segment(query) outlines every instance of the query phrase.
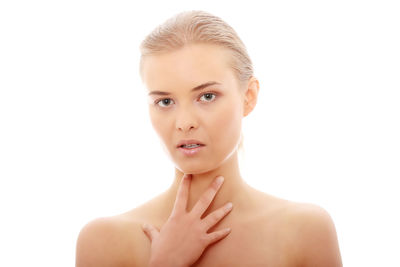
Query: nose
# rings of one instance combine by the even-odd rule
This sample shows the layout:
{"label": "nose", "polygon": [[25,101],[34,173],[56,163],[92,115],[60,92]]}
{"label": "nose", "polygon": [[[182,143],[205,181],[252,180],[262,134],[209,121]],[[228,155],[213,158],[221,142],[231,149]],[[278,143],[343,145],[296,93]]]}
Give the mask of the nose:
{"label": "nose", "polygon": [[176,119],[176,128],[180,131],[187,132],[194,129],[198,128],[198,126],[196,118],[191,113],[188,109],[183,109],[180,111],[178,111]]}

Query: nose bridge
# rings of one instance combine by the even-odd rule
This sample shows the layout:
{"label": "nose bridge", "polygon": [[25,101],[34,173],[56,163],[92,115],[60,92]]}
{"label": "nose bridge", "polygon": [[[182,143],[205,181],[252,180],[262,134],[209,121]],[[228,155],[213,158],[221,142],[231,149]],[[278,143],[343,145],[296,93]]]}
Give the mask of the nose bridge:
{"label": "nose bridge", "polygon": [[194,112],[192,107],[188,104],[179,107],[176,111],[176,127],[178,130],[187,131],[191,129],[192,128],[197,128],[197,119]]}

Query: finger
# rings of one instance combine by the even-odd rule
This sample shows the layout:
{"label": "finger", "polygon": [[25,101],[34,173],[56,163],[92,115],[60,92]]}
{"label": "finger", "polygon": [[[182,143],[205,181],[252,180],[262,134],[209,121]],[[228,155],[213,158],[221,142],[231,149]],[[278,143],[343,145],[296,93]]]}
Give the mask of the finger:
{"label": "finger", "polygon": [[222,207],[206,216],[202,221],[204,223],[206,230],[207,230],[216,224],[229,213],[232,209],[232,207],[233,207],[231,202],[228,203]]}
{"label": "finger", "polygon": [[207,234],[206,239],[206,245],[209,245],[218,241],[222,239],[228,235],[231,231],[231,229],[230,228],[226,228],[221,230]]}
{"label": "finger", "polygon": [[172,213],[186,211],[189,193],[190,185],[191,180],[192,176],[191,174],[185,174],[181,180],[178,190]]}
{"label": "finger", "polygon": [[212,183],[206,191],[200,198],[192,210],[193,214],[199,218],[200,218],[205,211],[207,209],[214,198],[217,192],[220,188],[223,182],[224,177],[220,176],[219,175]]}
{"label": "finger", "polygon": [[156,238],[158,237],[159,233],[158,229],[153,226],[149,224],[144,223],[143,225],[142,223],[142,229],[151,242]]}

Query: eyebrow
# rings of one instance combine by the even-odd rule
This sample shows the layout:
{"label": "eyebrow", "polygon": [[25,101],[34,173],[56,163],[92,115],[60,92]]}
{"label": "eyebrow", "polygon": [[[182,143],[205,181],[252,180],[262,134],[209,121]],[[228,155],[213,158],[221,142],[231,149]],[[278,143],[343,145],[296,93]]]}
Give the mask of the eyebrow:
{"label": "eyebrow", "polygon": [[[204,83],[193,88],[191,89],[192,93],[193,91],[197,91],[203,89],[212,85],[216,85],[216,84],[220,85],[221,84],[215,81],[210,81],[205,83]],[[170,93],[169,92],[157,91],[152,91],[148,94],[151,95],[170,95]]]}

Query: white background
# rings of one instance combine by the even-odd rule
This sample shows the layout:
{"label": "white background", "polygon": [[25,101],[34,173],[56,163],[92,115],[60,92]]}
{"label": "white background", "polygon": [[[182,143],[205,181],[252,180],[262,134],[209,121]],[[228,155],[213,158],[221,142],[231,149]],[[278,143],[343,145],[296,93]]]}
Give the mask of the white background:
{"label": "white background", "polygon": [[330,213],[336,225],[344,266],[400,266],[399,251],[399,218],[400,140],[400,39],[400,10],[393,1],[251,1],[204,1],[1,1],[0,6],[0,224],[0,266],[74,266],[76,239],[81,228],[92,219],[125,212],[154,197],[169,186],[173,177],[173,165],[164,153],[149,121],[145,89],[138,76],[139,44],[148,32],[171,16],[183,10],[201,9],[219,16],[233,26],[247,46],[261,85],[258,105],[252,114],[244,119],[245,156],[241,163],[243,176],[248,183],[260,190],[287,199],[320,205]]}

